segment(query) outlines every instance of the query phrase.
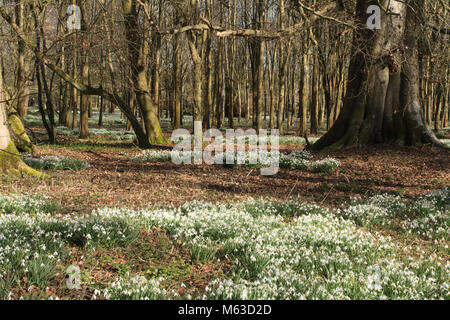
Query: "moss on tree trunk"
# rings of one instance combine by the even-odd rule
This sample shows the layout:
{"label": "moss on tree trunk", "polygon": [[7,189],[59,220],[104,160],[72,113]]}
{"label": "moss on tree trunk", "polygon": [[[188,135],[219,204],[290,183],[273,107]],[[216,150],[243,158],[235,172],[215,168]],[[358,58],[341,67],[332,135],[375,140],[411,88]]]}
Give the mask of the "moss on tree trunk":
{"label": "moss on tree trunk", "polygon": [[6,148],[7,149],[0,150],[0,174],[10,174],[19,176],[23,176],[28,175],[40,177],[45,177],[46,175],[40,172],[35,170],[28,166],[23,162],[19,153],[17,149],[11,140]]}
{"label": "moss on tree trunk", "polygon": [[34,154],[36,151],[36,147],[32,143],[26,132],[22,121],[17,114],[11,114],[8,118],[9,131],[14,144],[19,151],[25,152],[29,152]]}
{"label": "moss on tree trunk", "polygon": [[15,146],[14,142],[11,138],[10,132],[8,129],[8,122],[14,135],[18,135],[21,139],[25,140],[26,134],[20,134],[25,132],[22,122],[18,116],[13,116],[7,122],[6,110],[5,96],[3,89],[3,71],[0,63],[0,174],[9,174],[22,176],[23,175],[28,175],[44,177],[45,175],[27,166],[22,160],[18,150]]}

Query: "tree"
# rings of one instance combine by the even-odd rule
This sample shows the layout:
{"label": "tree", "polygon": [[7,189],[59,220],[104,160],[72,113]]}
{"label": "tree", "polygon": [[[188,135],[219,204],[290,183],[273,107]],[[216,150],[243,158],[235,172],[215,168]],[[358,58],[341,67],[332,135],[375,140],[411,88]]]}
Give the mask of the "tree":
{"label": "tree", "polygon": [[79,92],[85,95],[94,95],[101,96],[118,106],[123,113],[128,119],[135,132],[140,148],[148,148],[153,144],[168,143],[163,134],[159,123],[158,112],[149,94],[149,89],[147,77],[147,67],[144,62],[145,53],[142,44],[144,35],[140,31],[138,23],[139,20],[136,0],[123,0],[123,13],[125,20],[125,29],[126,37],[130,53],[128,56],[128,61],[132,67],[132,77],[130,80],[134,86],[145,128],[144,130],[129,105],[115,89],[111,92],[107,91],[103,86],[94,87],[83,81],[79,81],[70,75],[49,59],[43,51],[42,53],[34,42],[13,20],[4,7],[0,7],[0,14],[3,18],[34,53],[37,59]]}
{"label": "tree", "polygon": [[[187,36],[188,44],[194,66],[193,71],[193,92],[194,108],[193,113],[194,117],[194,121],[199,121],[201,124],[203,119],[202,114],[202,109],[203,105],[202,100],[202,81],[203,79],[202,74],[202,70],[203,60],[201,56],[202,52],[204,51],[203,48],[197,49],[198,36],[196,32],[192,30],[187,31]],[[185,3],[185,9],[187,16],[185,20],[187,24],[194,20],[198,14],[198,0],[186,0]],[[204,43],[203,41],[202,45],[203,47]]]}
{"label": "tree", "polygon": [[[253,125],[258,132],[262,129],[262,117],[264,89],[263,87],[265,47],[265,43],[263,39],[253,39],[250,45],[250,50],[252,74],[252,87],[253,97],[252,101],[253,105]],[[255,1],[253,9],[253,19],[252,23],[255,29],[261,29],[264,22],[264,18],[265,4],[261,1]]]}
{"label": "tree", "polygon": [[[80,105],[80,113],[79,132],[79,136],[82,140],[89,137],[89,129],[88,124],[89,116],[90,100],[90,96],[86,94],[81,94]],[[85,43],[90,41],[84,39],[82,46],[83,55],[83,60],[81,74],[81,78],[84,83],[89,83],[89,53],[86,47]],[[81,31],[84,37],[90,37],[87,33],[87,23],[86,4],[86,0],[77,1],[81,11]]]}
{"label": "tree", "polygon": [[[291,49],[290,43],[286,44],[282,41],[279,45],[279,57],[280,61],[279,74],[279,81],[278,102],[278,106],[277,127],[280,131],[280,134],[283,134],[283,117],[285,105],[285,97],[286,79],[287,65]],[[285,29],[285,9],[284,0],[279,0],[279,23],[280,29]]]}
{"label": "tree", "polygon": [[[16,90],[17,104],[15,108],[17,111],[22,121],[27,114],[27,110],[30,94],[29,82],[30,72],[32,68],[32,59],[28,53],[28,49],[23,41],[19,37],[17,45],[17,52],[18,54],[15,72],[16,76],[15,86]],[[31,14],[24,2],[25,1],[15,0],[15,20],[17,25],[24,30],[29,31],[29,22],[27,22],[26,15]]]}
{"label": "tree", "polygon": [[356,10],[356,20],[358,27],[355,31],[353,41],[354,48],[349,67],[346,93],[343,108],[336,122],[329,132],[311,147],[317,150],[326,150],[372,144],[387,141],[394,141],[399,144],[408,145],[419,145],[429,143],[443,146],[426,123],[422,112],[419,97],[418,40],[418,26],[422,21],[424,0],[413,0],[408,3],[396,1],[382,1],[383,8],[381,24],[381,29],[370,30],[366,26],[367,17],[366,10],[371,5],[377,5],[379,1],[367,0],[358,0]]}
{"label": "tree", "polygon": [[7,114],[6,109],[5,95],[3,87],[3,73],[1,63],[0,65],[0,173],[14,174],[19,175],[25,174],[37,176],[43,176],[41,173],[29,167],[23,162],[19,153],[14,143],[11,138],[8,128]]}
{"label": "tree", "polygon": [[164,136],[160,126],[158,111],[158,107],[151,98],[149,92],[149,86],[147,77],[148,71],[148,65],[145,60],[149,54],[148,47],[144,45],[144,41],[142,33],[139,27],[139,13],[137,9],[138,1],[134,0],[123,0],[122,4],[125,21],[125,28],[126,38],[128,42],[128,48],[129,60],[131,67],[131,79],[140,109],[148,139],[150,144],[166,144],[168,141]]}

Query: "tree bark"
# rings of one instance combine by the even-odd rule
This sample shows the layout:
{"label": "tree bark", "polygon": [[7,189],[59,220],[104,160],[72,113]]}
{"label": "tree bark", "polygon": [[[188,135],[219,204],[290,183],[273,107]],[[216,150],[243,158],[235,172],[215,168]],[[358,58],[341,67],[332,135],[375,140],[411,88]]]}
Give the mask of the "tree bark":
{"label": "tree bark", "polygon": [[[78,4],[81,10],[81,30],[83,38],[82,50],[83,54],[82,55],[83,59],[81,71],[81,80],[85,83],[89,83],[89,52],[86,43],[89,43],[89,36],[87,33],[86,6],[86,1],[82,0],[78,0]],[[89,137],[89,128],[88,124],[89,116],[89,110],[91,106],[90,96],[86,94],[81,93],[80,106],[79,139],[85,139]]]}
{"label": "tree bark", "polygon": [[6,109],[5,95],[3,87],[3,76],[2,67],[0,63],[0,173],[2,174],[23,175],[44,176],[43,174],[27,166],[22,160],[19,153],[12,140],[8,129],[8,125]]}
{"label": "tree bark", "polygon": [[304,136],[307,132],[307,113],[309,105],[309,81],[310,67],[309,63],[310,57],[309,50],[310,52],[309,43],[309,39],[306,37],[303,44],[303,58],[301,78],[301,103],[300,130],[299,135]]}
{"label": "tree bark", "polygon": [[[283,41],[279,43],[279,79],[278,102],[277,127],[279,130],[280,135],[284,134],[283,121],[283,117],[285,106],[286,77],[287,67],[287,62],[288,64],[291,49],[289,43],[287,44]],[[285,29],[285,7],[284,0],[279,0],[279,25],[280,29]]]}
{"label": "tree bark", "polygon": [[410,145],[420,145],[428,143],[443,146],[426,123],[419,103],[419,82],[417,44],[417,27],[419,23],[417,15],[423,9],[423,0],[415,0],[408,4],[396,1],[383,1],[384,7],[395,14],[387,17],[383,12],[381,29],[373,31],[365,28],[367,7],[378,1],[358,0],[357,4],[356,19],[361,27],[355,31],[353,42],[355,49],[350,62],[347,91],[342,110],[337,121],[327,134],[311,147],[317,150],[327,150],[372,144],[388,141],[393,141],[399,144]]}
{"label": "tree bark", "polygon": [[313,52],[313,68],[312,83],[311,100],[310,119],[310,130],[311,134],[317,134],[319,125],[318,122],[319,113],[318,107],[319,109],[319,71],[318,58],[317,45],[312,48]]}
{"label": "tree bark", "polygon": [[179,42],[180,35],[175,35],[173,43],[174,43],[173,48],[173,69],[172,74],[173,80],[172,78],[173,84],[173,128],[177,129],[181,127],[181,93],[182,89],[181,78],[181,68],[180,45],[180,40]]}
{"label": "tree bark", "polygon": [[144,52],[143,40],[138,25],[138,21],[137,0],[123,0],[122,2],[125,21],[126,37],[128,42],[129,60],[132,70],[132,77],[131,81],[134,87],[141,114],[144,121],[145,130],[149,144],[167,144],[168,142],[163,133],[160,125],[157,106],[153,102],[148,91],[147,67],[144,60],[148,52]]}
{"label": "tree bark", "polygon": [[[28,78],[30,75],[31,66],[32,62],[27,52],[28,50],[24,41],[19,38],[17,46],[18,52],[18,57],[16,69],[16,82],[15,86],[16,88],[17,104],[16,109],[20,117],[23,121],[27,113],[29,98],[30,91]],[[15,14],[16,24],[25,31],[25,5],[23,1],[16,0],[15,7]]]}

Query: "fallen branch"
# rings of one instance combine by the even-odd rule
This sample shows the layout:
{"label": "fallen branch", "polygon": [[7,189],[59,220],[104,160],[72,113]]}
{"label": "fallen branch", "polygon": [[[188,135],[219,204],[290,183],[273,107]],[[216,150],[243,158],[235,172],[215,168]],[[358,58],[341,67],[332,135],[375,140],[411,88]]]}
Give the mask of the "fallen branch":
{"label": "fallen branch", "polygon": [[308,18],[306,17],[300,22],[289,27],[282,29],[272,31],[268,30],[254,29],[242,29],[234,30],[215,25],[213,25],[210,21],[203,17],[201,19],[202,23],[165,30],[159,30],[157,25],[153,24],[150,14],[146,13],[147,19],[152,23],[150,23],[155,33],[162,35],[173,35],[183,33],[190,31],[206,31],[210,30],[218,37],[224,38],[232,36],[239,37],[246,37],[263,38],[267,40],[276,39],[297,35],[299,30],[305,27],[306,24],[312,24],[319,18],[329,19],[348,26],[354,29],[356,27],[352,25],[330,17],[323,15],[336,7],[336,3],[333,2],[328,4],[319,11],[314,11],[315,15]]}

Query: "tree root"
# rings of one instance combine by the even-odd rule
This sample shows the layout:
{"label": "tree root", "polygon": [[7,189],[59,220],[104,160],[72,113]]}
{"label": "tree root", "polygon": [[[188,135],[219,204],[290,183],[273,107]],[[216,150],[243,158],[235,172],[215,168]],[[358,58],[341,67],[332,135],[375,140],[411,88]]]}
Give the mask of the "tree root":
{"label": "tree root", "polygon": [[6,149],[0,151],[0,173],[6,174],[10,174],[18,176],[33,176],[43,178],[47,177],[47,175],[40,172],[26,165],[21,158],[21,157],[13,142],[10,141]]}

